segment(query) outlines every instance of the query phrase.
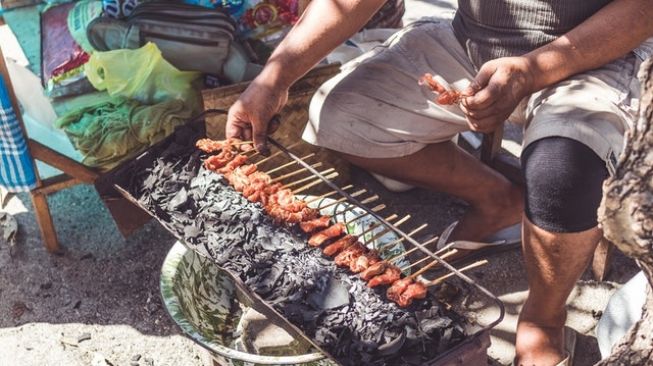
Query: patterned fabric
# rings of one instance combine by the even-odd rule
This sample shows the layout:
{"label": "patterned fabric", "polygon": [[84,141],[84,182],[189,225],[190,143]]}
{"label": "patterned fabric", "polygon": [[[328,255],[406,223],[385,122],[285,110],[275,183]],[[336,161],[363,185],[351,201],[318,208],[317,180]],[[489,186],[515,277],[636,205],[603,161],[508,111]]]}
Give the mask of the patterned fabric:
{"label": "patterned fabric", "polygon": [[36,186],[36,176],[34,170],[32,159],[27,148],[27,144],[15,113],[12,107],[7,88],[3,78],[0,74],[0,186],[4,187],[11,192],[29,191]]}

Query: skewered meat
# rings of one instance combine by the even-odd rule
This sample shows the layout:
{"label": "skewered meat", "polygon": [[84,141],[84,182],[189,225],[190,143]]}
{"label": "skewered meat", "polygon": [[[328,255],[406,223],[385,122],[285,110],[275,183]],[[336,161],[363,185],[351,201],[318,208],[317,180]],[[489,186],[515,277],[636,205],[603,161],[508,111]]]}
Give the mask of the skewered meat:
{"label": "skewered meat", "polygon": [[228,150],[224,150],[219,154],[210,156],[205,160],[204,165],[208,169],[212,171],[219,171],[219,169],[224,167],[233,159],[235,155],[232,151]]}
{"label": "skewered meat", "polygon": [[400,279],[401,275],[401,270],[394,266],[389,266],[383,273],[374,277],[368,281],[368,287],[373,288],[382,285],[389,285]]}
{"label": "skewered meat", "polygon": [[236,168],[242,165],[247,161],[248,157],[244,155],[235,155],[233,159],[223,167],[218,170],[219,173],[226,174],[231,172]]}
{"label": "skewered meat", "polygon": [[326,241],[329,239],[334,238],[339,236],[345,232],[346,228],[345,224],[339,222],[334,224],[323,230],[311,236],[308,242],[308,244],[314,247],[318,247],[322,245]]}
{"label": "skewered meat", "polygon": [[375,250],[371,250],[356,258],[357,259],[350,264],[350,270],[354,273],[359,273],[365,270],[370,266],[383,260],[380,258]]}
{"label": "skewered meat", "polygon": [[424,299],[427,294],[427,288],[420,282],[417,282],[410,284],[400,296],[398,301],[393,300],[401,307],[408,307],[416,299]]}
{"label": "skewered meat", "polygon": [[209,139],[210,138],[205,138],[197,141],[196,143],[196,147],[203,151],[207,153],[212,153],[217,152],[223,150],[230,150],[236,145],[242,143],[242,140],[235,138],[230,138],[221,141]]}
{"label": "skewered meat", "polygon": [[429,87],[432,91],[438,94],[438,96],[435,101],[439,104],[444,105],[450,105],[457,104],[463,99],[463,94],[457,90],[454,89],[448,90],[443,86],[434,78],[432,74],[426,72],[419,80],[419,85],[425,85]]}
{"label": "skewered meat", "polygon": [[347,234],[333,243],[328,245],[324,248],[323,253],[328,256],[333,256],[339,253],[344,249],[352,245],[357,241],[357,236]]}
{"label": "skewered meat", "polygon": [[[423,299],[426,295],[426,287],[420,283],[415,283],[410,277],[401,279],[401,269],[381,259],[375,250],[369,250],[353,235],[346,234],[346,226],[343,222],[330,225],[331,217],[319,215],[319,210],[309,208],[306,202],[297,198],[290,189],[284,188],[281,183],[271,183],[272,179],[268,174],[258,171],[255,164],[245,164],[247,157],[238,153],[228,141],[199,140],[197,146],[207,152],[222,151],[206,159],[205,166],[209,169],[224,174],[230,184],[251,202],[261,202],[266,212],[277,222],[290,224],[299,222],[301,231],[308,233],[323,229],[311,236],[308,242],[311,246],[318,247],[333,238],[341,237],[323,249],[323,253],[328,256],[334,256],[335,265],[347,267],[354,273],[361,273],[361,277],[368,281],[368,287],[372,288],[383,285],[392,285],[387,291],[387,297],[402,307],[408,306],[416,299]],[[431,88],[447,91],[431,78],[427,80]]]}
{"label": "skewered meat", "polygon": [[327,216],[322,216],[312,220],[300,223],[300,228],[303,232],[308,233],[314,232],[319,229],[323,229],[329,226],[331,217]]}
{"label": "skewered meat", "polygon": [[352,261],[356,259],[359,256],[367,251],[367,249],[364,245],[359,242],[356,242],[339,253],[334,259],[335,264],[339,266],[345,267],[349,267]]}
{"label": "skewered meat", "polygon": [[398,303],[400,299],[401,294],[407,289],[409,285],[413,283],[414,281],[412,277],[407,277],[394,282],[387,290],[386,293],[387,298],[392,301]]}
{"label": "skewered meat", "polygon": [[251,184],[250,180],[249,175],[255,172],[257,168],[255,164],[249,164],[245,165],[239,166],[230,173],[224,174],[236,191],[243,192],[245,188]]}
{"label": "skewered meat", "polygon": [[383,273],[390,265],[387,261],[382,261],[372,265],[367,269],[363,271],[360,275],[363,280],[367,281],[376,276]]}

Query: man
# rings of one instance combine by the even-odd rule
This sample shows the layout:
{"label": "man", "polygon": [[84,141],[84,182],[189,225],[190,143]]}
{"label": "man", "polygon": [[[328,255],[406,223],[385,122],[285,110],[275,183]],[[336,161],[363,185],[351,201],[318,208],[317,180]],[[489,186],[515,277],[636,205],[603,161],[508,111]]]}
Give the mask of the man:
{"label": "man", "polygon": [[[453,22],[419,21],[396,34],[388,42],[344,66],[343,72],[325,84],[311,102],[310,119],[303,139],[339,152],[350,162],[365,169],[401,181],[456,195],[470,203],[470,208],[454,232],[454,239],[481,240],[498,230],[523,221],[523,247],[530,291],[519,318],[516,342],[516,365],[553,365],[570,363],[564,345],[565,301],[586,266],[602,234],[597,225],[596,210],[600,202],[602,181],[610,175],[623,144],[623,134],[635,117],[639,88],[635,75],[641,61],[651,50],[639,45],[653,34],[653,0],[590,0],[581,2],[557,0],[459,0],[459,9]],[[289,86],[353,33],[383,4],[384,0],[313,0],[303,17],[271,56],[264,69],[230,110],[226,135],[254,140],[258,150],[265,150],[265,135],[275,128],[267,123],[285,104]],[[526,194],[499,174],[478,162],[449,141],[455,134],[465,130],[488,132],[498,128],[509,117],[526,125],[522,158]],[[437,73],[460,87],[466,79],[472,81],[459,108],[443,107],[428,101],[433,96],[417,85],[417,80],[425,72]]]}

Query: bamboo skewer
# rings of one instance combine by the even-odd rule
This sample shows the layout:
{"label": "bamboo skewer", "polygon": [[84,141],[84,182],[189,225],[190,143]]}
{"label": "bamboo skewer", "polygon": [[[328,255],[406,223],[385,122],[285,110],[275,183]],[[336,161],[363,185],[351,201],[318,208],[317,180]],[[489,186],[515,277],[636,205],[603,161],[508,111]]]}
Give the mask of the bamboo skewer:
{"label": "bamboo skewer", "polygon": [[[415,278],[425,272],[439,263],[436,259],[434,261],[421,268],[421,269],[414,273],[409,276],[414,279]],[[447,257],[449,257],[457,253],[459,251],[456,249],[452,249],[451,251],[444,254],[441,258],[443,259]]]}
{"label": "bamboo skewer", "polygon": [[[429,287],[437,285],[441,283],[445,280],[455,275],[455,271],[447,274],[429,282],[424,286]],[[466,271],[486,264],[488,263],[488,259],[483,259],[485,260],[478,261],[462,268],[457,271],[461,272]]]}
{"label": "bamboo skewer", "polygon": [[[287,163],[277,167],[265,172],[268,175],[285,168],[291,166],[297,163],[296,159]],[[312,153],[300,158],[303,161],[315,155],[315,153]],[[257,166],[264,161],[266,160],[264,159],[254,164],[257,165]]]}
{"label": "bamboo skewer", "polygon": [[[308,204],[312,203],[321,199],[329,197],[335,194],[339,193],[339,192],[334,190],[334,191],[329,192],[321,195],[319,196],[314,197],[309,200],[305,201]],[[353,185],[348,185],[343,187],[342,186],[341,190],[345,191],[349,189],[353,188]]]}
{"label": "bamboo skewer", "polygon": [[[354,210],[358,208],[357,206],[351,205],[350,206],[341,211],[337,212],[336,212],[331,216],[341,215]],[[379,199],[379,196],[375,195],[367,198],[362,201],[365,204],[373,202]],[[330,206],[328,205],[326,206],[319,208],[321,209]]]}
{"label": "bamboo skewer", "polygon": [[[322,210],[322,209],[331,207],[338,204],[346,201],[348,199],[345,197],[339,199],[325,205],[324,206],[316,207],[316,209]],[[358,191],[351,194],[352,197],[356,197],[359,196],[364,193],[368,191],[364,189]],[[365,203],[373,202],[375,200],[379,198],[379,196],[375,195],[365,199]],[[351,205],[346,209],[350,210],[356,208],[356,206]]]}
{"label": "bamboo skewer", "polygon": [[[410,254],[418,250],[420,248],[416,247],[415,247],[411,249],[395,256],[391,258],[387,261],[394,261]],[[440,238],[436,236],[436,237],[432,238],[420,245],[424,246],[428,245],[438,240]],[[449,249],[453,244],[450,244],[435,252],[434,254],[437,255]]]}
{"label": "bamboo skewer", "polygon": [[[418,265],[432,257],[428,256],[427,256],[403,268],[400,269],[404,271]],[[454,254],[458,252],[457,249],[452,249],[451,251],[447,252],[440,256],[440,258],[444,260],[445,259],[450,257]],[[438,262],[439,263],[436,259],[434,262]]]}
{"label": "bamboo skewer", "polygon": [[[347,225],[351,224],[358,220],[362,218],[370,215],[370,213],[364,213],[348,221],[345,221],[344,224]],[[371,211],[376,212],[380,211],[386,208],[386,205],[384,204],[380,204],[371,209]]]}
{"label": "bamboo skewer", "polygon": [[[396,244],[404,241],[405,240],[404,236],[399,238],[391,242],[384,244],[383,248],[380,249],[380,254],[384,252],[387,248],[391,247]],[[414,235],[428,226],[429,225],[425,223],[407,234],[409,237],[413,235]]]}
{"label": "bamboo skewer", "polygon": [[[380,222],[373,225],[369,228],[361,233],[361,234],[357,236],[364,239],[364,236],[377,228],[381,225],[384,225]],[[397,214],[393,214],[383,219],[389,222],[397,218],[398,216]]]}
{"label": "bamboo skewer", "polygon": [[[270,183],[274,183],[281,180],[300,174],[308,170],[306,169],[308,168],[302,168],[275,178],[273,178],[270,182]],[[322,166],[322,162],[318,162],[318,163],[311,165],[311,167],[316,168],[320,167]]]}
{"label": "bamboo skewer", "polygon": [[[280,150],[261,160],[255,163],[255,165],[259,166],[258,165],[268,161],[283,153],[284,152]],[[299,145],[299,141],[288,146],[287,149],[289,150]]]}
{"label": "bamboo skewer", "polygon": [[[298,194],[311,188],[320,184],[324,183],[321,178],[318,178],[312,182],[305,185],[297,189],[292,191],[293,194]],[[327,179],[332,179],[338,176],[339,175],[338,171],[324,177]]]}
{"label": "bamboo skewer", "polygon": [[[386,228],[379,233],[378,233],[371,238],[365,241],[366,246],[368,243],[373,242],[381,237],[385,235],[394,229],[390,228],[386,227]],[[404,223],[411,218],[411,215],[407,215],[392,225],[395,227],[398,227]]]}
{"label": "bamboo skewer", "polygon": [[[292,182],[285,184],[284,185],[285,188],[289,188],[296,185],[309,181],[316,178],[313,176],[308,176]],[[323,175],[329,174],[335,171],[334,167],[320,172]]]}

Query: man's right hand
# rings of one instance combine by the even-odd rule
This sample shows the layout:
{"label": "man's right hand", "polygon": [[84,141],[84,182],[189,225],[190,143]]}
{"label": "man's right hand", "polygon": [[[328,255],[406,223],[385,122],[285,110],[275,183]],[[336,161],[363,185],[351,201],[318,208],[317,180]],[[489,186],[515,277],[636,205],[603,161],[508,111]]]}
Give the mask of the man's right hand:
{"label": "man's right hand", "polygon": [[258,152],[264,155],[270,154],[267,145],[267,136],[275,131],[278,127],[277,123],[269,124],[272,119],[282,108],[287,103],[288,95],[288,89],[275,87],[268,84],[256,78],[248,87],[231,107],[229,111],[226,127],[226,138],[235,137],[244,140],[253,140],[255,146]]}

